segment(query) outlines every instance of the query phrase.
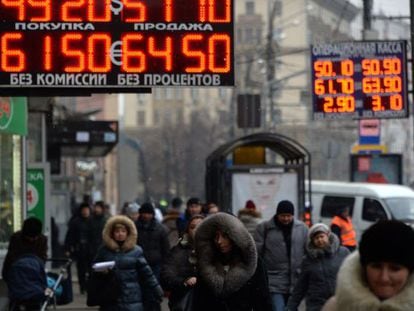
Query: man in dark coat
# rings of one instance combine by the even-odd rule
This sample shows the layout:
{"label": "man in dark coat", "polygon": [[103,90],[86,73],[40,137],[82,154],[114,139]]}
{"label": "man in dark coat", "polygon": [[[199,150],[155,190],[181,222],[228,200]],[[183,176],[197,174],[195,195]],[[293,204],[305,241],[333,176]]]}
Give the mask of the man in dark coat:
{"label": "man in dark coat", "polygon": [[178,232],[179,237],[182,237],[186,229],[189,219],[193,216],[198,214],[202,214],[202,204],[199,198],[193,197],[188,200],[186,204],[186,209],[184,213],[176,220],[176,225]]}
{"label": "man in dark coat", "polygon": [[70,220],[68,231],[65,240],[65,252],[66,256],[74,258],[76,262],[77,271],[81,295],[84,294],[86,290],[86,285],[89,272],[91,266],[92,258],[90,243],[90,230],[91,226],[90,215],[90,207],[88,203],[81,203],[78,214],[71,222]]}
{"label": "man in dark coat", "polygon": [[94,205],[93,214],[90,220],[90,231],[89,235],[91,258],[93,259],[95,256],[99,247],[101,246],[102,242],[102,232],[106,222],[108,218],[105,214],[105,205],[103,201],[97,201]]}
{"label": "man in dark coat", "polygon": [[[158,281],[160,278],[160,271],[162,262],[166,258],[170,248],[167,231],[164,226],[155,220],[155,210],[152,203],[147,202],[142,204],[139,210],[140,215],[136,224],[139,238],[138,241],[138,245],[142,247],[144,255]],[[145,303],[145,311],[155,311],[160,310],[160,304],[156,301]]]}

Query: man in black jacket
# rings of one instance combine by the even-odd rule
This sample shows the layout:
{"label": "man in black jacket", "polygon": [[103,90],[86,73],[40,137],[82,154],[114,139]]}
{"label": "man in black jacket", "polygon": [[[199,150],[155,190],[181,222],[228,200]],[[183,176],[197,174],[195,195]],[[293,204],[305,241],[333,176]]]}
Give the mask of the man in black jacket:
{"label": "man in black jacket", "polygon": [[[160,272],[161,264],[168,254],[170,247],[167,230],[163,225],[156,221],[155,217],[155,210],[152,203],[147,202],[142,204],[139,210],[140,215],[136,223],[138,234],[138,240],[137,244],[141,246],[144,252],[144,255],[154,274],[159,281],[160,278]],[[145,303],[145,311],[155,311],[160,310],[160,306],[159,302],[154,301],[152,302]]]}

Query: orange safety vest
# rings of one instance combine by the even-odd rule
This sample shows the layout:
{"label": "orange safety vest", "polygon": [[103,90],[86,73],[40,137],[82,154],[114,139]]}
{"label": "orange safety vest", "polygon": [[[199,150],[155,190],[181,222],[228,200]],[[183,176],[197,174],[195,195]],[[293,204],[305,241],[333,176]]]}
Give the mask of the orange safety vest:
{"label": "orange safety vest", "polygon": [[346,221],[343,217],[335,216],[332,220],[332,225],[337,225],[341,230],[341,244],[344,246],[351,246],[353,247],[357,245],[356,234],[352,224],[351,218],[349,217],[348,216]]}

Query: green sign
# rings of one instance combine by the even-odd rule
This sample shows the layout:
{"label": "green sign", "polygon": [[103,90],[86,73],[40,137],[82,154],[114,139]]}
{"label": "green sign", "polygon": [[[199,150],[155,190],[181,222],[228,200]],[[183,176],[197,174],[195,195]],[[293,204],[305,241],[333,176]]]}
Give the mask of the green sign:
{"label": "green sign", "polygon": [[0,134],[1,132],[20,135],[27,135],[27,102],[26,97],[0,97]]}
{"label": "green sign", "polygon": [[45,169],[41,168],[28,168],[27,171],[27,217],[33,217],[37,218],[42,221],[43,224],[45,224],[45,205],[46,203],[45,198],[45,194],[46,189],[45,184]]}

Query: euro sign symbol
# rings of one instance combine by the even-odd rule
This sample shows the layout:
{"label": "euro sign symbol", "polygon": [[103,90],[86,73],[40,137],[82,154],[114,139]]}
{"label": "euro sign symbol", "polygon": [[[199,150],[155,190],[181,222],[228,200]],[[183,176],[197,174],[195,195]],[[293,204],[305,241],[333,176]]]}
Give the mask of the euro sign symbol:
{"label": "euro sign symbol", "polygon": [[120,41],[115,41],[112,45],[110,51],[110,55],[112,63],[116,65],[121,66],[122,64],[122,42]]}
{"label": "euro sign symbol", "polygon": [[121,0],[112,0],[111,7],[111,11],[116,15],[120,15],[118,14],[122,11],[123,7],[123,4]]}

